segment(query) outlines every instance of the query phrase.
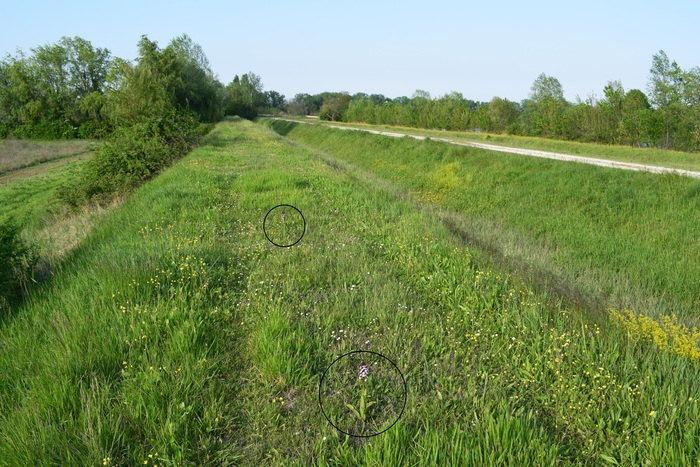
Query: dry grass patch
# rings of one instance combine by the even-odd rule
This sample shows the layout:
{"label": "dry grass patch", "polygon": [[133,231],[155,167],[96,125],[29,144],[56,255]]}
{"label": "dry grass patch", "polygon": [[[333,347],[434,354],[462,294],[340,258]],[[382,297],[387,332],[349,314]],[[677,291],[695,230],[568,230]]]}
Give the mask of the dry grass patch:
{"label": "dry grass patch", "polygon": [[89,151],[94,142],[89,140],[49,141],[33,141],[13,139],[7,140],[0,140],[0,174],[8,172],[32,165],[45,162],[59,158],[81,154]]}

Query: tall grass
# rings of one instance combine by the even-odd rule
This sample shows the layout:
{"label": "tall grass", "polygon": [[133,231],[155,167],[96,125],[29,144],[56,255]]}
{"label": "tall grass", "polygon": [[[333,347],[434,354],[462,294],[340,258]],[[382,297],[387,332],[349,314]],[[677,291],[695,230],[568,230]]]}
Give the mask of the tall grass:
{"label": "tall grass", "polygon": [[[315,153],[246,121],[220,123],[204,145],[137,191],[119,210],[112,213],[73,254],[52,283],[33,294],[30,301],[0,328],[0,373],[0,462],[9,465],[45,464],[166,465],[512,465],[598,465],[602,463],[687,465],[700,460],[698,386],[699,367],[677,354],[658,352],[648,343],[627,340],[621,330],[606,331],[574,317],[564,308],[547,305],[549,299],[479,261],[477,254],[434,218],[357,175],[354,167],[327,163]],[[355,438],[340,434],[322,415],[318,399],[335,395],[318,391],[321,377],[335,359],[355,349],[377,352],[393,360],[406,380],[406,407],[396,425],[377,437]],[[308,221],[305,235],[295,247],[277,248],[265,238],[261,224],[268,210],[281,203],[296,206]],[[396,413],[390,399],[372,407],[368,420],[380,422]],[[355,407],[355,385],[336,388]],[[379,387],[392,381],[371,370]],[[366,400],[387,400],[370,391]],[[334,413],[335,421],[348,414]]]}

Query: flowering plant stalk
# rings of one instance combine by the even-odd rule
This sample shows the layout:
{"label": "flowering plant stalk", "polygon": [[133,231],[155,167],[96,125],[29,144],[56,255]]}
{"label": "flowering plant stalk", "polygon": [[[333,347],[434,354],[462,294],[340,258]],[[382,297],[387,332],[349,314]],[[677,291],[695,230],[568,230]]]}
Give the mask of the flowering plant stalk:
{"label": "flowering plant stalk", "polygon": [[360,395],[359,410],[355,408],[352,404],[345,403],[346,407],[351,410],[354,416],[364,424],[369,414],[369,409],[377,403],[373,401],[367,401],[368,395],[367,381],[369,376],[369,368],[365,362],[362,362],[360,366],[359,376],[361,387]]}

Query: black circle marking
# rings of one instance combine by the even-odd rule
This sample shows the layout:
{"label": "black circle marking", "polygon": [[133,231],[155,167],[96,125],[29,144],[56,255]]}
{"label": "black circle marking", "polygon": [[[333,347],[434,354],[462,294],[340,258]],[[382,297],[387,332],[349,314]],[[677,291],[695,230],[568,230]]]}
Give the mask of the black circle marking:
{"label": "black circle marking", "polygon": [[[324,372],[319,383],[319,405],[324,416],[329,423],[340,432],[346,435],[361,438],[367,438],[379,435],[385,432],[395,425],[398,420],[400,419],[404,412],[407,400],[407,387],[405,379],[398,367],[393,361],[384,355],[376,352],[364,350],[355,350],[340,356],[333,361]],[[401,383],[403,387],[403,402],[399,413],[390,425],[378,432],[367,434],[361,434],[353,433],[338,426],[332,421],[324,409],[323,400],[323,385],[329,370],[340,360],[354,354],[362,353],[374,355],[383,358],[391,364],[401,379]],[[363,360],[360,372],[365,371],[362,367],[365,364]]]}
{"label": "black circle marking", "polygon": [[[294,246],[301,240],[305,233],[306,227],[306,221],[303,215],[300,210],[293,206],[288,204],[281,204],[274,207],[267,212],[263,221],[263,231],[268,241],[269,241],[275,246],[284,248]],[[298,239],[289,244],[281,244],[276,242],[271,238],[267,231],[266,226],[267,220],[270,215],[275,209],[287,207],[292,209],[298,213],[302,220],[303,224],[303,229]],[[284,219],[285,214],[283,210],[282,215]],[[281,240],[277,239],[278,242]]]}

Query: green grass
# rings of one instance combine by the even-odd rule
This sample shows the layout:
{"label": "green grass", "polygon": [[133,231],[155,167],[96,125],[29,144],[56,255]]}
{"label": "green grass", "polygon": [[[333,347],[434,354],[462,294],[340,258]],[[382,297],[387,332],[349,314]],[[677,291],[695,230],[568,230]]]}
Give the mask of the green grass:
{"label": "green grass", "polygon": [[700,262],[696,261],[700,245],[698,226],[700,222],[700,181],[686,177],[635,172],[508,154],[493,155],[490,151],[450,146],[442,143],[391,138],[358,132],[341,132],[328,128],[277,121],[269,123],[288,136],[357,166],[391,182],[394,186],[418,199],[445,210],[444,219],[454,229],[500,255],[504,261],[517,263],[533,277],[558,286],[573,297],[593,297],[603,310],[608,306],[628,307],[653,316],[676,313],[695,325],[700,322],[697,310],[700,299]]}
{"label": "green grass", "polygon": [[29,228],[34,230],[39,227],[47,216],[61,208],[60,202],[55,197],[56,191],[62,184],[78,176],[80,168],[87,161],[88,156],[77,156],[69,159],[67,163],[47,163],[16,171],[0,179],[0,217],[12,216],[18,219]]}
{"label": "green grass", "polygon": [[11,217],[22,225],[22,238],[36,246],[41,260],[35,272],[34,280],[40,280],[50,275],[53,268],[73,249],[85,238],[95,224],[111,209],[120,203],[120,199],[107,206],[88,205],[77,211],[70,211],[56,199],[56,191],[62,185],[80,175],[83,165],[92,156],[91,152],[78,155],[62,157],[51,161],[13,171],[0,177],[0,220]]}
{"label": "green grass", "polygon": [[0,174],[65,157],[87,153],[94,142],[87,140],[53,141],[33,141],[8,139],[10,140],[0,140]]}
{"label": "green grass", "polygon": [[[689,465],[700,460],[700,417],[698,380],[700,369],[683,358],[582,321],[486,263],[434,217],[365,178],[352,167],[317,154],[250,122],[219,123],[207,143],[140,189],[120,209],[111,212],[62,267],[52,282],[38,291],[0,327],[0,464],[13,465],[232,465],[602,465],[607,459],[625,465]],[[336,358],[353,350],[371,350],[395,361],[406,382],[406,407],[396,425],[377,437],[357,438],[342,436],[323,416],[319,406],[319,380]],[[369,360],[371,371],[365,402],[378,402],[364,413],[365,426],[382,426],[398,414],[396,402],[401,396],[394,370]],[[330,379],[320,392],[333,420],[355,423],[340,400],[358,408],[363,385],[356,385],[352,360],[329,370]],[[261,227],[264,215],[277,204],[295,205],[307,219],[306,234],[294,248],[279,248],[267,241]]]}
{"label": "green grass", "polygon": [[316,119],[293,117],[293,120],[330,125],[355,127],[374,130],[425,136],[433,138],[444,138],[460,142],[476,142],[511,147],[547,151],[610,160],[644,164],[695,171],[700,171],[700,154],[652,148],[637,148],[637,147],[575,142],[543,138],[481,133],[431,130],[383,125],[372,125],[361,123],[320,122]]}

